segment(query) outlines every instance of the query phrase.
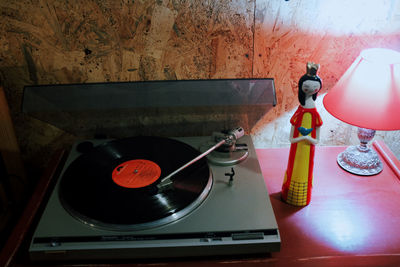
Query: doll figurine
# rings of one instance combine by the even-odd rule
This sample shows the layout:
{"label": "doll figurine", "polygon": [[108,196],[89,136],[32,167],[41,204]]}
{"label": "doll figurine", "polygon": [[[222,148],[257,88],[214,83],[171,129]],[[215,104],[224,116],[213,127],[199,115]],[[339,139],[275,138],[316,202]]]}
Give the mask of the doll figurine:
{"label": "doll figurine", "polygon": [[318,93],[322,86],[322,81],[317,75],[319,64],[307,63],[307,73],[300,78],[298,85],[298,97],[300,104],[290,121],[291,125],[290,140],[291,144],[287,169],[282,187],[282,198],[286,203],[297,206],[305,206],[309,204],[311,199],[311,193],[313,182],[313,172],[315,145],[319,142],[319,130],[322,125],[322,121],[320,116],[315,107],[315,101]]}

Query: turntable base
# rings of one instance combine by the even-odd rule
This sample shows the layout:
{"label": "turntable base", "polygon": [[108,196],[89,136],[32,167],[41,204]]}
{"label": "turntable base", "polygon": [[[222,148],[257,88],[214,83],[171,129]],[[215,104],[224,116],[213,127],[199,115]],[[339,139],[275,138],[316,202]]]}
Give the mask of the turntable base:
{"label": "turntable base", "polygon": [[[190,212],[161,224],[150,224],[150,227],[118,227],[112,228],[112,224],[103,225],[91,220],[86,220],[65,208],[60,197],[62,182],[68,174],[70,166],[74,165],[82,154],[77,151],[77,144],[73,147],[45,209],[33,236],[29,251],[32,260],[38,261],[59,260],[106,259],[160,258],[214,255],[230,255],[264,253],[278,251],[280,247],[280,238],[277,225],[268,194],[254,148],[250,136],[244,136],[239,140],[246,145],[248,152],[247,158],[229,166],[217,165],[209,161],[208,165],[212,176],[212,184],[204,187],[210,187],[205,196]],[[209,142],[211,137],[187,137],[175,139],[197,149]],[[151,196],[166,201],[162,192]],[[95,147],[104,145],[104,141],[96,141]],[[234,172],[232,183],[229,175]],[[116,170],[113,166],[110,170]],[[71,186],[70,191],[75,189]]]}

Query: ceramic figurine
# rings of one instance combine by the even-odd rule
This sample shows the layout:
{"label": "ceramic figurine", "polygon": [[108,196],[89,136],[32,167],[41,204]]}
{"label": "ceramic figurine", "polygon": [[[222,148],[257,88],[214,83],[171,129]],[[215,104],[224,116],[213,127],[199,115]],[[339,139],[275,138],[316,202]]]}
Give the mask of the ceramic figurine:
{"label": "ceramic figurine", "polygon": [[307,63],[307,73],[300,78],[298,85],[299,89],[298,93],[298,97],[300,104],[290,121],[291,125],[290,140],[291,144],[288,163],[282,188],[282,198],[286,203],[297,206],[305,206],[309,204],[311,199],[311,193],[313,182],[313,172],[315,145],[319,142],[319,131],[322,124],[321,118],[315,106],[315,101],[318,93],[322,86],[322,82],[317,73],[319,65],[314,63]]}

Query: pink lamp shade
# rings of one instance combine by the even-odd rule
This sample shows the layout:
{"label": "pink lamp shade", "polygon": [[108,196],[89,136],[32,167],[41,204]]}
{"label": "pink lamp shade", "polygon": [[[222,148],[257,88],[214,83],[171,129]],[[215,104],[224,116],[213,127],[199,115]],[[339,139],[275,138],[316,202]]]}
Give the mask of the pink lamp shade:
{"label": "pink lamp shade", "polygon": [[363,128],[378,130],[400,130],[400,53],[393,50],[378,48],[373,48],[362,51],[358,57],[333,88],[329,90],[328,94],[324,97],[323,102],[327,111],[335,117],[349,124]]}

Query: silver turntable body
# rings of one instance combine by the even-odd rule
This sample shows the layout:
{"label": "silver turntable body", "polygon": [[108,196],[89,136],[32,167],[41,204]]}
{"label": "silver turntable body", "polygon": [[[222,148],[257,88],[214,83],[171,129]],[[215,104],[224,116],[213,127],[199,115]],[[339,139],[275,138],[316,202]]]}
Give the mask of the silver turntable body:
{"label": "silver turntable body", "polygon": [[[241,149],[225,152],[213,151],[208,155],[210,168],[212,175],[212,181],[209,186],[209,191],[204,199],[189,212],[183,216],[165,224],[138,230],[105,229],[81,221],[70,214],[63,206],[59,198],[58,189],[61,179],[58,180],[33,235],[29,251],[32,260],[69,260],[92,259],[125,259],[178,257],[216,255],[232,255],[243,254],[266,253],[280,250],[280,237],[277,224],[254,147],[250,136],[245,135],[237,142]],[[208,136],[173,138],[188,144],[201,151],[205,145],[214,142],[213,137]],[[68,157],[60,177],[68,167],[80,154],[74,145]],[[99,144],[104,141],[95,140],[93,144]],[[170,156],[175,156],[172,151]]]}

